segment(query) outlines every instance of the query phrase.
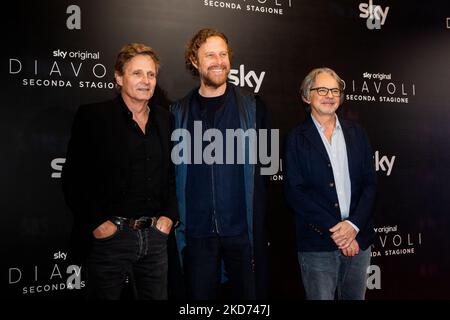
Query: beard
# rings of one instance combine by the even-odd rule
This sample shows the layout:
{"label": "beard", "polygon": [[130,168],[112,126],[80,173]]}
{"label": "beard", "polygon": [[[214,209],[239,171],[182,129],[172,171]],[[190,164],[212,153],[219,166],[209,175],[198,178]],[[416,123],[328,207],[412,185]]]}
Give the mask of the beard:
{"label": "beard", "polygon": [[[206,73],[200,73],[200,75],[201,79],[205,85],[211,87],[215,88],[219,88],[221,86],[226,83],[230,70],[227,66],[223,65],[220,66],[215,65],[217,66],[213,66],[209,67]],[[219,67],[222,69],[223,73],[220,75],[214,75],[214,73],[211,69],[216,69]]]}

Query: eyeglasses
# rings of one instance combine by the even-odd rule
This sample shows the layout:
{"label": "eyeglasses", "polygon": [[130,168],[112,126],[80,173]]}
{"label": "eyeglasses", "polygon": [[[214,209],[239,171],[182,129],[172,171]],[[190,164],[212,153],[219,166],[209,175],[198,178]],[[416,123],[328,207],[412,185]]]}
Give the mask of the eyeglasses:
{"label": "eyeglasses", "polygon": [[327,96],[329,91],[331,91],[332,95],[335,97],[340,97],[342,92],[340,89],[336,88],[329,89],[329,88],[322,87],[318,87],[316,88],[311,88],[310,91],[315,90],[317,91],[318,95],[323,96]]}

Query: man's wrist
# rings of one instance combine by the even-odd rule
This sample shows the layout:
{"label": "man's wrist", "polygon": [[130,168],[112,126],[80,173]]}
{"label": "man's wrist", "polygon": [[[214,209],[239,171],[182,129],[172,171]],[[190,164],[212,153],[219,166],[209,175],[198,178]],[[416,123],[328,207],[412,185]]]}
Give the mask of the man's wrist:
{"label": "man's wrist", "polygon": [[359,233],[360,229],[353,223],[349,220],[344,220],[351,225],[354,229],[356,232],[357,233]]}

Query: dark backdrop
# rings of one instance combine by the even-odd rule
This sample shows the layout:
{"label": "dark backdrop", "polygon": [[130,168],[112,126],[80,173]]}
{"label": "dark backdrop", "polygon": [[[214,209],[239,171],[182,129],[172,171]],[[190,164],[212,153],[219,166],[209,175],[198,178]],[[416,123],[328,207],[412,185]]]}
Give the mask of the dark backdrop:
{"label": "dark backdrop", "polygon": [[[450,130],[449,65],[450,5],[444,1],[424,1],[348,0],[301,1],[295,0],[228,0],[216,1],[190,0],[60,1],[18,1],[3,11],[4,44],[1,53],[1,77],[2,99],[0,114],[1,175],[0,184],[1,288],[12,298],[46,297],[59,299],[81,295],[79,290],[67,290],[64,286],[71,272],[66,269],[71,264],[70,257],[64,259],[72,220],[63,200],[59,179],[74,112],[80,104],[103,100],[115,95],[112,83],[114,58],[123,44],[131,42],[144,42],[155,48],[162,60],[157,98],[165,104],[181,97],[198,82],[184,68],[183,54],[186,41],[201,27],[214,27],[228,34],[234,53],[232,64],[240,86],[255,92],[256,84],[252,77],[244,77],[252,71],[259,77],[264,73],[258,92],[272,111],[274,127],[280,129],[281,137],[306,116],[298,95],[300,81],[313,67],[330,66],[347,82],[345,101],[341,113],[360,122],[368,132],[373,147],[379,185],[375,210],[377,234],[369,282],[368,299],[393,299],[450,298],[449,287],[450,211]],[[269,194],[271,297],[275,299],[303,299],[296,256],[293,218],[283,200],[282,190],[283,169],[271,179]],[[387,12],[383,25],[371,30],[363,11],[371,3],[376,12]]]}

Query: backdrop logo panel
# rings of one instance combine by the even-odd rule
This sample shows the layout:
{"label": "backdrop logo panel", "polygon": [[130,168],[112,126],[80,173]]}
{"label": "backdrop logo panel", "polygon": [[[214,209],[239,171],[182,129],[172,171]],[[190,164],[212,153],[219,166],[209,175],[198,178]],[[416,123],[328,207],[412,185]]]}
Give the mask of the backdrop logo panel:
{"label": "backdrop logo panel", "polygon": [[360,13],[359,17],[365,19],[366,19],[366,25],[369,30],[377,29],[381,29],[381,27],[385,24],[387,16],[389,11],[389,7],[384,8],[379,5],[374,5],[373,0],[369,0],[369,3],[360,3],[359,6]]}
{"label": "backdrop logo panel", "polygon": [[392,73],[378,73],[364,72],[362,75],[362,79],[358,80],[354,79],[347,83],[346,90],[347,93],[345,97],[347,101],[357,101],[372,102],[376,103],[381,102],[402,104],[406,104],[410,103],[410,99],[416,95],[416,87],[414,83],[407,83],[403,81],[395,79]]}
{"label": "backdrop logo panel", "polygon": [[67,252],[58,251],[54,252],[50,260],[40,260],[38,264],[28,264],[25,266],[10,266],[8,269],[8,284],[12,289],[12,291],[17,291],[24,295],[36,295],[75,289],[82,289],[86,286],[85,281],[81,279],[81,267],[74,265],[69,265],[67,261]]}
{"label": "backdrop logo panel", "polygon": [[390,176],[391,175],[394,164],[396,157],[397,156],[392,156],[390,157],[386,155],[382,155],[379,151],[376,151],[374,155],[375,161],[375,169],[377,172],[380,171],[386,174],[386,176]]}
{"label": "backdrop logo panel", "polygon": [[281,15],[285,14],[287,9],[292,8],[292,0],[242,0],[238,1],[222,0],[201,0],[204,6],[208,7],[212,7],[220,9],[250,12],[260,14],[266,14]]}
{"label": "backdrop logo panel", "polygon": [[376,227],[374,229],[377,235],[372,250],[372,257],[387,256],[412,255],[416,253],[418,247],[422,246],[422,233],[418,232],[402,231],[399,225],[386,225],[388,226]]}
{"label": "backdrop logo panel", "polygon": [[25,59],[18,57],[13,57],[9,58],[9,73],[10,77],[17,79],[22,86],[27,87],[43,87],[66,88],[99,89],[114,89],[114,83],[107,78],[108,73],[105,64],[100,62],[101,55],[100,51],[70,50],[56,49],[51,51],[48,58]]}
{"label": "backdrop logo panel", "polygon": [[61,174],[63,166],[66,160],[65,158],[56,158],[51,160],[50,167],[51,167],[53,171],[51,173],[51,178],[53,178],[57,179],[61,178]]}
{"label": "backdrop logo panel", "polygon": [[258,93],[261,87],[264,77],[267,72],[263,71],[258,74],[255,70],[250,70],[246,71],[245,65],[241,64],[238,69],[231,69],[228,79],[229,77],[230,82],[237,86],[243,87],[247,86],[254,89],[254,93]]}

